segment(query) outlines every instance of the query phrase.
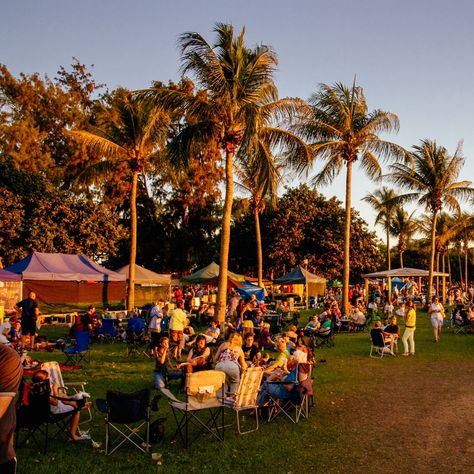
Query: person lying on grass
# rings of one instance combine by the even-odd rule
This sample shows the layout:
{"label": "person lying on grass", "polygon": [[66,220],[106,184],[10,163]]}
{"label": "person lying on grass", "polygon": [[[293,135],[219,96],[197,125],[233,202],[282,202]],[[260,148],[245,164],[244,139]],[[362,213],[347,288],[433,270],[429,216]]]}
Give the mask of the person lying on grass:
{"label": "person lying on grass", "polygon": [[[75,414],[72,416],[70,424],[68,428],[68,433],[73,441],[78,441],[91,438],[79,435],[77,433],[80,416],[80,412],[82,408],[90,408],[91,404],[90,402],[83,403],[83,399],[80,400],[64,399],[68,396],[63,393],[59,392],[59,388],[57,384],[52,384],[51,389],[51,393],[52,397],[49,398],[49,402],[51,406],[51,412],[54,414],[61,414],[76,410]],[[33,375],[32,379],[33,383],[41,382],[47,380],[49,376],[48,372],[44,370],[37,370]],[[59,397],[62,399],[59,400],[53,397]]]}

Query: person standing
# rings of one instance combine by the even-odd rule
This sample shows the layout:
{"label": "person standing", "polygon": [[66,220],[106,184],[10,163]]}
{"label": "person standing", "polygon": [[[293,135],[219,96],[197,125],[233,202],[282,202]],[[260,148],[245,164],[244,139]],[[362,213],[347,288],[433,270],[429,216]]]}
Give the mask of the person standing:
{"label": "person standing", "polygon": [[404,350],[403,356],[415,355],[415,346],[414,335],[416,328],[416,312],[414,303],[410,298],[406,304],[405,329],[402,339]]}
{"label": "person standing", "polygon": [[22,339],[22,348],[24,345],[25,336],[30,336],[30,348],[34,350],[34,343],[36,331],[37,321],[39,314],[39,309],[38,304],[36,300],[36,293],[30,290],[28,298],[24,299],[15,305],[21,312],[21,326],[23,338]]}
{"label": "person standing", "polygon": [[431,316],[431,324],[433,328],[435,342],[439,342],[444,318],[445,317],[445,313],[443,305],[439,301],[439,297],[435,296],[432,301],[429,308],[429,312]]}
{"label": "person standing", "polygon": [[184,328],[188,325],[187,316],[183,309],[183,301],[178,301],[176,305],[177,307],[170,311],[169,329],[170,333],[170,339],[173,343],[178,344],[176,356],[178,360],[180,359],[182,350],[184,346]]}
{"label": "person standing", "polygon": [[14,474],[16,471],[16,455],[14,449],[14,436],[16,425],[16,413],[14,400],[19,388],[23,373],[20,357],[15,350],[5,345],[0,345],[0,472],[3,474]]}

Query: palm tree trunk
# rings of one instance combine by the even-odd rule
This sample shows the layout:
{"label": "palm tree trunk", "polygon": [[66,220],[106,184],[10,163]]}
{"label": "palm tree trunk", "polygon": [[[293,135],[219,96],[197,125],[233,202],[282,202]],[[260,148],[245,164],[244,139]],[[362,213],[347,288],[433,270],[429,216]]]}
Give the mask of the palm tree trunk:
{"label": "palm tree trunk", "polygon": [[468,274],[468,254],[469,250],[468,245],[468,241],[466,238],[464,241],[464,248],[465,252],[464,259],[464,273],[465,287],[466,295],[468,290],[469,285]]}
{"label": "palm tree trunk", "polygon": [[349,289],[350,265],[350,241],[351,219],[351,193],[352,171],[352,161],[348,160],[347,164],[346,187],[346,199],[344,241],[344,250],[343,273],[343,288],[342,303],[343,315],[349,315],[349,303],[348,299]]}
{"label": "palm tree trunk", "polygon": [[222,222],[220,249],[220,268],[218,280],[218,290],[216,302],[216,317],[221,326],[224,324],[227,298],[227,287],[228,265],[228,261],[230,241],[230,229],[233,198],[233,163],[234,149],[226,149],[226,159],[225,174],[226,178],[225,195]]}
{"label": "palm tree trunk", "polygon": [[258,269],[257,267],[258,285],[263,288],[263,262],[262,249],[261,232],[259,220],[259,215],[258,206],[254,207],[255,231],[256,238],[257,254],[257,263]]}
{"label": "palm tree trunk", "polygon": [[461,258],[461,247],[459,247],[458,252],[458,264],[459,268],[460,282],[461,288],[463,288],[463,272]]}
{"label": "palm tree trunk", "polygon": [[390,236],[388,228],[387,230],[386,240],[387,250],[387,267],[390,272],[391,269],[391,264],[390,245]]}
{"label": "palm tree trunk", "polygon": [[433,214],[432,224],[431,237],[431,250],[430,259],[429,276],[429,280],[427,298],[427,305],[431,299],[433,284],[434,262],[435,258],[436,246],[435,237],[436,239],[436,228],[438,215],[438,211],[434,211]]}
{"label": "palm tree trunk", "polygon": [[400,262],[400,268],[404,268],[403,263],[403,252],[401,251],[399,252]]}
{"label": "palm tree trunk", "polygon": [[449,286],[450,288],[452,284],[451,271],[451,266],[449,250],[449,246],[448,244],[447,251],[447,262],[449,277]]}
{"label": "palm tree trunk", "polygon": [[130,199],[131,230],[130,241],[129,279],[128,287],[127,310],[132,311],[135,305],[135,270],[137,246],[137,211],[136,206],[138,174],[138,170],[133,170],[132,185]]}

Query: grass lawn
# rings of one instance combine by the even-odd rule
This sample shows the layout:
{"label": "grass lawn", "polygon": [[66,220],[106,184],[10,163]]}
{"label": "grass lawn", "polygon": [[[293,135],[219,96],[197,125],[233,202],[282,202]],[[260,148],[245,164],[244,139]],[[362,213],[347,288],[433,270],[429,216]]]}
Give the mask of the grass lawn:
{"label": "grass lawn", "polygon": [[[474,335],[455,335],[445,327],[440,343],[434,343],[428,316],[418,309],[415,357],[385,357],[381,360],[368,358],[370,346],[368,333],[337,334],[335,347],[316,350],[316,360],[325,359],[315,370],[315,406],[309,419],[295,425],[283,417],[270,423],[263,422],[257,432],[239,436],[235,427],[227,428],[225,441],[221,443],[205,438],[191,445],[188,451],[183,450],[179,441],[171,443],[176,424],[165,401],[161,400],[159,416],[167,415],[165,441],[151,447],[151,452],[161,452],[163,461],[162,466],[156,466],[149,456],[126,445],[108,458],[88,442],[52,442],[46,456],[29,446],[17,450],[19,473],[118,473],[122,472],[163,473],[209,472],[230,473],[269,472],[273,473],[340,472],[472,472],[472,456],[474,448],[474,433],[466,416],[471,413],[474,400]],[[90,363],[75,371],[63,372],[64,381],[88,380],[88,390],[94,398],[104,397],[107,389],[130,391],[152,386],[153,360],[143,358],[127,359],[126,344],[111,344],[97,344],[93,346]],[[102,415],[95,410],[90,432],[94,440],[104,442],[104,425]],[[65,327],[53,326],[42,329],[42,333],[53,339],[65,333]],[[64,356],[57,351],[52,353],[34,353],[38,359],[64,361]],[[227,416],[229,423],[234,419],[234,412],[228,411]],[[308,312],[301,317],[307,321]],[[152,411],[152,419],[159,415]]]}

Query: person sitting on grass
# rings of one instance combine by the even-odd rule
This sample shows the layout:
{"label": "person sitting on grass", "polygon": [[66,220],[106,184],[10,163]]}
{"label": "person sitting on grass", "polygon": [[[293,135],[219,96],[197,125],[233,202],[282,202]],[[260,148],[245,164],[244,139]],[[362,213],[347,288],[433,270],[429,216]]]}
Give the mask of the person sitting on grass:
{"label": "person sitting on grass", "polygon": [[[60,414],[75,411],[68,428],[68,434],[73,441],[79,441],[91,438],[87,435],[78,435],[77,432],[80,416],[80,412],[82,408],[90,408],[91,404],[90,402],[84,403],[83,399],[78,400],[66,399],[67,395],[59,392],[59,388],[57,384],[53,384],[50,388],[52,397],[49,398],[49,402],[51,406],[51,412],[54,414]],[[44,370],[37,370],[33,375],[32,379],[33,383],[41,382],[47,380],[49,376],[48,372]],[[55,397],[62,398],[59,400]]]}
{"label": "person sitting on grass", "polygon": [[183,377],[182,371],[176,370],[179,367],[174,367],[171,363],[170,358],[169,341],[169,337],[162,337],[159,341],[158,347],[153,348],[153,355],[155,359],[154,382],[154,387],[158,389],[167,388],[167,381],[171,379],[178,379]]}
{"label": "person sitting on grass", "polygon": [[245,338],[243,343],[242,348],[244,355],[246,361],[249,366],[255,363],[255,356],[259,353],[259,349],[258,345],[254,341],[254,334],[247,334]]}
{"label": "person sitting on grass", "polygon": [[184,369],[185,373],[191,373],[199,371],[208,369],[210,364],[210,360],[211,354],[210,348],[206,346],[206,339],[204,335],[201,334],[197,336],[192,348],[190,350],[188,354],[186,362],[177,364],[177,369]]}
{"label": "person sitting on grass", "polygon": [[275,360],[265,369],[265,373],[264,375],[267,380],[281,380],[284,375],[288,373],[287,364],[290,358],[290,355],[287,349],[285,340],[279,339],[276,345],[276,349],[278,354]]}
{"label": "person sitting on grass", "polygon": [[275,344],[271,337],[270,328],[270,323],[264,323],[259,335],[259,348],[263,350],[273,349],[275,345]]}

